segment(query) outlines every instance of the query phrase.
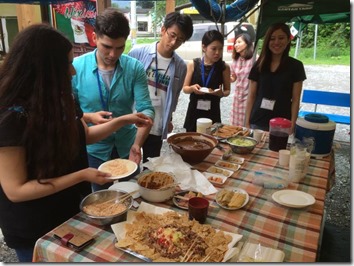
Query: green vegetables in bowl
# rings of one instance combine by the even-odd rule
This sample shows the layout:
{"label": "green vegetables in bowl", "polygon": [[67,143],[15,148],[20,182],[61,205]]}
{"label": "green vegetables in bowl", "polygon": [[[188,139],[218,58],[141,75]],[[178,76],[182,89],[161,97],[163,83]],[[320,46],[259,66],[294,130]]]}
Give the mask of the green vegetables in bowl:
{"label": "green vegetables in bowl", "polygon": [[229,144],[231,148],[234,153],[242,154],[246,154],[251,152],[255,147],[258,143],[258,141],[253,138],[249,137],[241,136],[235,136],[227,139],[227,143]]}
{"label": "green vegetables in bowl", "polygon": [[254,141],[253,141],[249,139],[237,138],[233,138],[228,141],[232,144],[243,147],[252,146],[254,145]]}

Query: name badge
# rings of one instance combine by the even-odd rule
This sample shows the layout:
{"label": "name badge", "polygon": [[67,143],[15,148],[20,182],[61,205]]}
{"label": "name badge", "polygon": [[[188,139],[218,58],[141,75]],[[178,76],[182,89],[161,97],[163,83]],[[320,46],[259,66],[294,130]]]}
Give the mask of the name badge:
{"label": "name badge", "polygon": [[199,110],[203,110],[207,111],[211,109],[211,101],[209,100],[198,100],[197,105],[197,109]]}
{"label": "name badge", "polygon": [[260,108],[261,107],[263,109],[272,110],[274,109],[275,101],[276,100],[272,100],[264,98],[263,97],[261,104]]}
{"label": "name badge", "polygon": [[150,94],[150,97],[152,102],[152,106],[157,107],[162,105],[162,100],[160,95],[157,95],[157,96],[153,93],[154,94]]}

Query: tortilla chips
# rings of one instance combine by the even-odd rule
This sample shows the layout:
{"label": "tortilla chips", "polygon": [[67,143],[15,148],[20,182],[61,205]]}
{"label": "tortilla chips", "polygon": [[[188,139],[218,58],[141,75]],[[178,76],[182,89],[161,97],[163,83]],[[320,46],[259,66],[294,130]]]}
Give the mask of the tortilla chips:
{"label": "tortilla chips", "polygon": [[181,262],[194,241],[196,244],[192,250],[188,262],[200,262],[210,255],[208,262],[221,262],[228,248],[228,244],[232,241],[232,237],[221,231],[217,231],[209,225],[201,224],[194,220],[189,220],[187,214],[181,215],[172,211],[162,214],[151,214],[143,212],[136,213],[135,220],[131,223],[125,225],[126,233],[125,237],[114,244],[118,247],[129,248],[151,259],[155,262]]}

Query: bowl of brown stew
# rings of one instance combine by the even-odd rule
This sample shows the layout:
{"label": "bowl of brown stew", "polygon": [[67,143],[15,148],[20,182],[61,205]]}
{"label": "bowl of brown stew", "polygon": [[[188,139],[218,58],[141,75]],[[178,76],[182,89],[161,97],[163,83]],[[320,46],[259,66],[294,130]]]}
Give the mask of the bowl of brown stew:
{"label": "bowl of brown stew", "polygon": [[180,154],[183,160],[188,163],[192,164],[196,164],[202,162],[212,151],[216,146],[218,144],[218,140],[214,137],[209,135],[195,132],[187,132],[183,133],[177,133],[167,138],[168,143],[176,153]]}

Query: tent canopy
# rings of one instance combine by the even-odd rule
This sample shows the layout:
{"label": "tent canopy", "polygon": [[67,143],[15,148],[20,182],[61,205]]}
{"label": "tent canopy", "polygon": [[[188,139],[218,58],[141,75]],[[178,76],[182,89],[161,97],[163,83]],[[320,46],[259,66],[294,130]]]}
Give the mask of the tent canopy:
{"label": "tent canopy", "polygon": [[277,22],[299,22],[307,24],[310,23],[317,24],[350,22],[350,0],[261,0],[261,4],[257,28],[257,34],[256,38],[257,40],[263,36],[270,25]]}

